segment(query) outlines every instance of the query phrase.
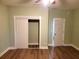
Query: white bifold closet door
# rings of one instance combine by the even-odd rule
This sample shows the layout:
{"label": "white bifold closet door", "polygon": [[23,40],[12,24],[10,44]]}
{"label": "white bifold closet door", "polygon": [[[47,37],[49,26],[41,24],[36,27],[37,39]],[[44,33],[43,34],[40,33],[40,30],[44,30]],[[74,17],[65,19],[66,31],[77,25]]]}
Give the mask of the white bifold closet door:
{"label": "white bifold closet door", "polygon": [[26,19],[15,19],[14,23],[14,27],[15,39],[15,47],[18,48],[28,48],[28,20]]}

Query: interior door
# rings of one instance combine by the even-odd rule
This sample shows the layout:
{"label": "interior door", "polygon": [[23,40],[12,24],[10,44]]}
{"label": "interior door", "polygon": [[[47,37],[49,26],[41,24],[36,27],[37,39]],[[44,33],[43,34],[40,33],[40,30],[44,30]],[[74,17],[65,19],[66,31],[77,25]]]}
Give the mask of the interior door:
{"label": "interior door", "polygon": [[53,33],[54,45],[57,46],[62,46],[64,43],[64,32],[65,24],[65,20],[62,18],[55,18],[53,21]]}
{"label": "interior door", "polygon": [[15,19],[14,23],[14,27],[15,37],[15,47],[18,48],[28,48],[28,20],[27,19],[23,19],[17,18],[19,19]]}

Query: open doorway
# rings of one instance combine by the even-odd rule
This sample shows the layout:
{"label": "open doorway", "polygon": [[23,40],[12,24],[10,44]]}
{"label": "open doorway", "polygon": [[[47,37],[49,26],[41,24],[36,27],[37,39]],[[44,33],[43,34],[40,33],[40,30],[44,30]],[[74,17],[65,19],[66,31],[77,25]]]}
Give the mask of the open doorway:
{"label": "open doorway", "polygon": [[39,37],[40,29],[39,31],[40,28],[39,23],[40,25],[39,20],[40,19],[28,19],[28,48],[39,48]]}

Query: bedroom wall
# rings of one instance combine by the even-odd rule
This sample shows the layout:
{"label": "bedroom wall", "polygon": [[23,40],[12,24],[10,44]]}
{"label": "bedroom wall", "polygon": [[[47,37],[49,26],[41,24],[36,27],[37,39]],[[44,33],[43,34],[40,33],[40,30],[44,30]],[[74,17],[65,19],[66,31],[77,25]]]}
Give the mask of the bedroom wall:
{"label": "bedroom wall", "polygon": [[72,44],[79,48],[79,9],[75,10],[74,9],[72,15],[73,13],[72,19],[73,17],[73,22],[72,35]]}
{"label": "bedroom wall", "polygon": [[8,12],[8,8],[5,6],[0,4],[0,53],[1,53],[9,47],[10,46],[9,42],[10,44],[9,35],[9,23]]}
{"label": "bedroom wall", "polygon": [[13,28],[14,30],[13,26],[14,28],[13,24],[14,16],[41,16],[42,17],[41,22],[41,46],[43,47],[47,47],[48,41],[48,10],[46,8],[38,6],[22,7],[24,6],[20,7],[22,6],[18,6],[14,7],[9,7],[10,21],[10,31],[11,35],[10,33],[11,42],[11,46],[14,46],[14,32]]}

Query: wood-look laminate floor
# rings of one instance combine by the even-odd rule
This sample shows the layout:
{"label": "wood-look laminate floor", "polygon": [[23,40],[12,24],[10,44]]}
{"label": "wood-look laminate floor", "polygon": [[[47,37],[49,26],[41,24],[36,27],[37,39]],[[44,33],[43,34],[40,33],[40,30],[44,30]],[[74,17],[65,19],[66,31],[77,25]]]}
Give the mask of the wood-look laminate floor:
{"label": "wood-look laminate floor", "polygon": [[[70,46],[57,46],[59,47],[55,47],[55,48],[50,50],[50,59],[79,59],[79,51],[74,48]],[[53,52],[53,53],[52,54],[52,52]]]}
{"label": "wood-look laminate floor", "polygon": [[49,54],[47,49],[42,50],[40,49],[15,49],[17,50],[12,50],[8,51],[5,55],[3,55],[0,59],[48,59],[48,54]]}
{"label": "wood-look laminate floor", "polygon": [[72,47],[70,46],[61,46],[57,47],[54,48],[50,47],[49,46],[49,50],[47,49],[20,49],[10,50],[4,55],[0,58],[1,59],[79,59],[79,51],[78,51]]}

